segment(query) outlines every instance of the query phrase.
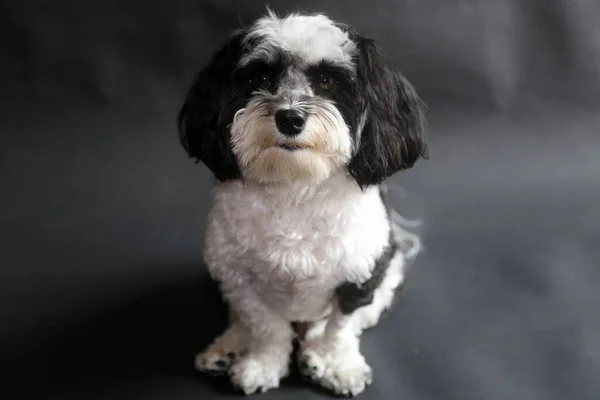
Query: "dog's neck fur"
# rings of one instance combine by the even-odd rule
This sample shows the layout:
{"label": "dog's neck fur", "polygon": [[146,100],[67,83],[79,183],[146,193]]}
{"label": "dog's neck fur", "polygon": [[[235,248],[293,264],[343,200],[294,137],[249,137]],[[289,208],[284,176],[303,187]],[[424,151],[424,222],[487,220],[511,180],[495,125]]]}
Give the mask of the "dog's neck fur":
{"label": "dog's neck fur", "polygon": [[361,189],[353,178],[344,169],[336,172],[324,181],[318,183],[309,181],[299,180],[288,182],[263,184],[248,180],[241,180],[222,182],[217,182],[214,189],[218,190],[221,187],[235,185],[242,189],[251,191],[255,193],[262,193],[264,197],[268,197],[275,203],[288,206],[293,206],[306,202],[331,197],[345,198],[349,196],[359,196],[373,189],[371,188]]}

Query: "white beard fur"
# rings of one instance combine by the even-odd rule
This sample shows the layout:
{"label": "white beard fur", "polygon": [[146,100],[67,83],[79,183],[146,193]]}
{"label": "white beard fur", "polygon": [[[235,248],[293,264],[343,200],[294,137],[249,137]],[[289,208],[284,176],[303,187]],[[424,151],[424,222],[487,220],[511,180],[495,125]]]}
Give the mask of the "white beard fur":
{"label": "white beard fur", "polygon": [[265,99],[272,98],[270,94],[260,93],[245,107],[237,111],[231,129],[231,138],[234,153],[246,178],[261,183],[270,183],[298,181],[317,183],[327,179],[335,169],[347,163],[351,157],[352,145],[349,129],[342,115],[332,102],[325,100],[304,104],[300,101],[292,101],[294,107],[304,107],[309,113],[302,133],[290,142],[307,148],[302,150],[288,151],[274,147],[274,143],[287,141],[278,131],[273,120],[266,110]]}
{"label": "white beard fur", "polygon": [[[358,395],[372,382],[372,371],[359,351],[359,338],[363,330],[376,325],[383,311],[390,307],[396,290],[403,282],[405,262],[404,239],[414,240],[388,214],[376,186],[362,191],[346,172],[338,172],[319,185],[309,186],[305,182],[268,185],[238,181],[216,183],[206,232],[205,261],[211,276],[219,282],[222,293],[230,308],[230,327],[196,358],[196,366],[200,371],[216,373],[229,372],[233,384],[247,394],[278,387],[280,379],[287,376],[289,360],[295,335],[290,323],[297,321],[307,322],[307,331],[301,340],[300,367],[313,381],[337,394]],[[399,246],[371,303],[345,316],[337,307],[335,288],[344,282],[362,283],[369,278],[376,261],[389,243],[391,228]]]}

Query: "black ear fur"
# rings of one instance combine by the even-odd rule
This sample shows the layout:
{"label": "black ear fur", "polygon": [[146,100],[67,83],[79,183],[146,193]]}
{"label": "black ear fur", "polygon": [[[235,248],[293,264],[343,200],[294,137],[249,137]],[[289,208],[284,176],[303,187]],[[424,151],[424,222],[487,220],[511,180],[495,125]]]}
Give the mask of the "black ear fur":
{"label": "black ear fur", "polygon": [[232,118],[232,101],[235,97],[233,86],[233,73],[242,51],[243,32],[237,32],[213,56],[209,62],[197,75],[193,84],[189,90],[183,105],[178,114],[177,120],[180,141],[190,157],[202,162],[212,171],[216,178],[221,181],[238,178],[240,174],[238,165],[230,143],[229,123]]}
{"label": "black ear fur", "polygon": [[359,49],[357,64],[358,82],[367,115],[366,123],[360,137],[359,146],[349,165],[349,172],[361,187],[378,184],[399,171],[410,168],[421,157],[426,157],[427,150],[424,137],[425,123],[423,105],[413,86],[397,71],[389,67],[373,41],[359,36],[357,40]]}

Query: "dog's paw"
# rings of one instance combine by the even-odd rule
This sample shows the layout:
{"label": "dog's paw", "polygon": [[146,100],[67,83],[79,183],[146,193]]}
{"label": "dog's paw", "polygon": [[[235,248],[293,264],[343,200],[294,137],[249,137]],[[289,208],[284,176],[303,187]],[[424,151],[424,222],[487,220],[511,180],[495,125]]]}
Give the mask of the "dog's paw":
{"label": "dog's paw", "polygon": [[231,326],[224,334],[219,337],[203,352],[197,355],[195,359],[195,366],[198,371],[218,376],[226,374],[233,363],[242,356],[246,349],[244,331],[242,327],[236,326]]}
{"label": "dog's paw", "polygon": [[246,395],[252,394],[256,392],[265,392],[270,389],[277,388],[281,378],[287,375],[287,366],[282,366],[280,361],[276,358],[272,359],[268,357],[257,357],[247,356],[235,363],[230,370],[230,376],[232,385],[237,389],[242,391]]}
{"label": "dog's paw", "polygon": [[308,345],[302,350],[298,361],[301,374],[314,383],[338,395],[351,397],[362,393],[372,382],[372,371],[362,355],[357,348],[340,344],[334,344],[318,343],[310,345]]}
{"label": "dog's paw", "polygon": [[239,355],[233,351],[223,352],[225,351],[216,351],[216,349],[208,349],[207,351],[198,354],[195,359],[195,366],[198,371],[216,376],[220,376],[226,374],[232,364]]}

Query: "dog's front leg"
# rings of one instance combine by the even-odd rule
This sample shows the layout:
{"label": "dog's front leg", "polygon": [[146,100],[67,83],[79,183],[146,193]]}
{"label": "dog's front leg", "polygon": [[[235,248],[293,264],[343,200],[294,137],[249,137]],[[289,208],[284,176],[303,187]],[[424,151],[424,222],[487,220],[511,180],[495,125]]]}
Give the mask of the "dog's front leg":
{"label": "dog's front leg", "polygon": [[[308,336],[302,344],[299,359],[299,367],[302,374],[317,384],[339,395],[354,396],[364,391],[367,386],[372,382],[372,373],[371,369],[360,352],[359,337],[353,327],[353,313],[345,313],[337,306],[326,322],[323,330],[312,337]],[[319,331],[317,324],[314,331]]]}
{"label": "dog's front leg", "polygon": [[241,292],[238,287],[231,296],[226,296],[230,306],[236,317],[236,323],[244,326],[246,346],[245,352],[234,362],[229,371],[232,384],[246,394],[250,394],[258,391],[262,392],[279,386],[280,379],[288,375],[289,369],[289,359],[292,351],[293,331],[289,322],[272,310],[253,293],[249,291]]}

